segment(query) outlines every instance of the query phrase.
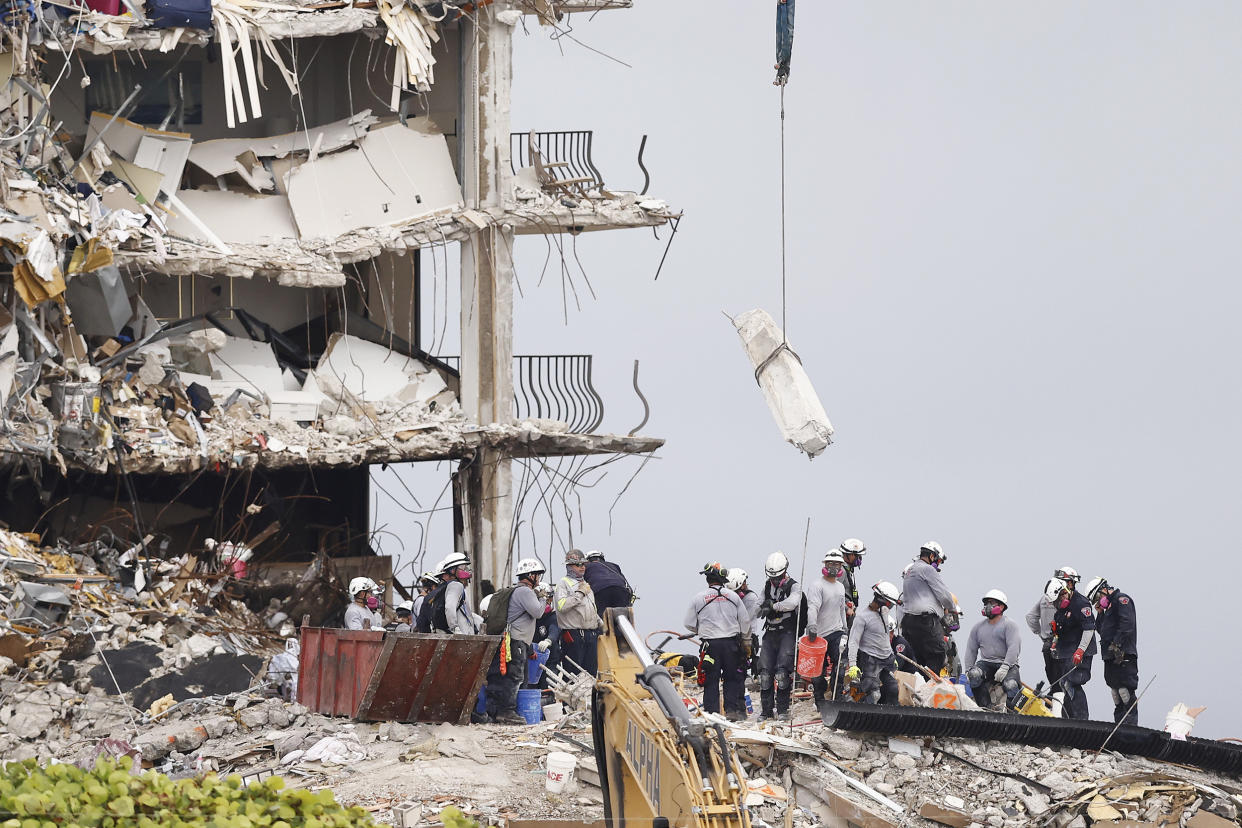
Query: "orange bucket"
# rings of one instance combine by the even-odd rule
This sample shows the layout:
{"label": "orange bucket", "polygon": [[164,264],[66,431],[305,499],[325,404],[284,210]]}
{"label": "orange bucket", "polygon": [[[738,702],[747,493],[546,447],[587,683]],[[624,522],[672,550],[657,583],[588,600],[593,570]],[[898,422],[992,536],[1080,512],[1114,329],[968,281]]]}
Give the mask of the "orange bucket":
{"label": "orange bucket", "polygon": [[824,671],[824,663],[827,651],[827,642],[823,637],[819,637],[813,642],[803,636],[799,641],[797,651],[796,673],[806,679],[812,679],[820,677]]}

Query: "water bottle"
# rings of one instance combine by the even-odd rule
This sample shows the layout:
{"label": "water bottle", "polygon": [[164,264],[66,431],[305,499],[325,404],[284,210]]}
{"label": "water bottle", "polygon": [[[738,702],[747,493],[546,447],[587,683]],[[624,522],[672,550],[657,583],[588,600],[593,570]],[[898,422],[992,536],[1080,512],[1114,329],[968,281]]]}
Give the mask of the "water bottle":
{"label": "water bottle", "polygon": [[744,695],[745,703],[745,707],[747,715],[753,715],[754,711],[751,697],[749,693]]}

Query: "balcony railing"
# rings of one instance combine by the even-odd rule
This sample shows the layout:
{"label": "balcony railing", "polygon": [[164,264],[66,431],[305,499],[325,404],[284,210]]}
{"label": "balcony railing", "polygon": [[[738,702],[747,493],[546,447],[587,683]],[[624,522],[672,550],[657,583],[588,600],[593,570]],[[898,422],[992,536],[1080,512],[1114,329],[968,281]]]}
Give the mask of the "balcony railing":
{"label": "balcony railing", "polygon": [[[603,421],[604,402],[592,385],[592,355],[519,355],[514,357],[514,414],[518,419],[533,418],[551,419],[567,423],[571,432],[586,434],[593,433]],[[449,356],[438,358],[460,372],[460,357]]]}

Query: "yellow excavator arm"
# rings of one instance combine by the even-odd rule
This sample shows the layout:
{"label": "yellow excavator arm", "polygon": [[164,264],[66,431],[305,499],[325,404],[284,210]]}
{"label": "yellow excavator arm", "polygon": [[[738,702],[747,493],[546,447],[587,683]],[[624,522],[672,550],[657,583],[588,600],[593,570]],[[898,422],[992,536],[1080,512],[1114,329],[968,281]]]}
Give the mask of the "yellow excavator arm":
{"label": "yellow excavator arm", "polygon": [[594,749],[603,790],[605,818],[610,828],[621,828],[630,824],[656,828],[750,828],[750,821],[745,806],[745,776],[722,727],[688,711],[676,682],[665,667],[655,663],[632,626],[632,609],[608,609],[598,645],[598,677],[592,703]]}

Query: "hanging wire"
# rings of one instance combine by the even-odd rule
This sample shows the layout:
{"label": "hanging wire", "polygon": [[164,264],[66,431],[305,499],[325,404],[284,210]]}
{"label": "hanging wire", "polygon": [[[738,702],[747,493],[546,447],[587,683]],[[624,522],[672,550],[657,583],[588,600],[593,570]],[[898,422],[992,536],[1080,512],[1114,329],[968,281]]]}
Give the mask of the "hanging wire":
{"label": "hanging wire", "polygon": [[786,187],[785,152],[785,84],[780,84],[780,198],[781,252],[781,312],[782,344],[787,344],[788,340],[787,332],[786,305]]}

